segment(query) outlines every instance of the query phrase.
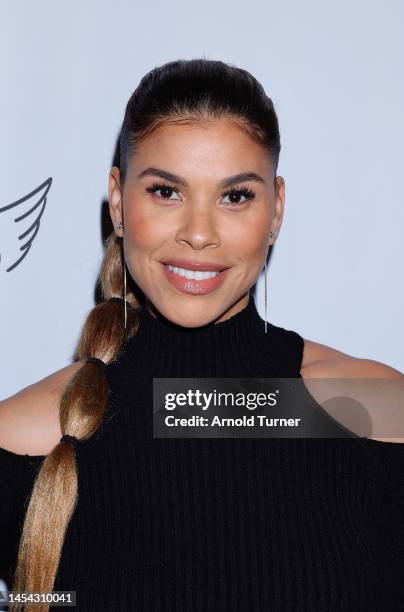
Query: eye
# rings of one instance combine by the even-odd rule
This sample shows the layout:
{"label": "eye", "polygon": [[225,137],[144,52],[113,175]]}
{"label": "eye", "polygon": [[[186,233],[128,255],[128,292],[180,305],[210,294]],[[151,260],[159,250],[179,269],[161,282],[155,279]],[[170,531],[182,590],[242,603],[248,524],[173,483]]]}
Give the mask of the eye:
{"label": "eye", "polygon": [[[170,185],[165,183],[154,183],[154,184],[146,188],[146,191],[150,193],[157,194],[158,191],[161,191],[161,195],[157,195],[157,199],[168,200],[174,200],[169,196],[173,193],[179,193],[176,189]],[[175,201],[178,198],[174,198]]]}
{"label": "eye", "polygon": [[[230,190],[222,193],[222,197],[226,197],[229,196],[231,200],[228,204],[236,206],[236,207],[244,204],[248,201],[253,199],[255,197],[255,193],[247,187],[234,187]],[[244,197],[246,199],[243,201],[234,201],[240,198],[240,197]]]}
{"label": "eye", "polygon": [[[231,189],[221,194],[223,198],[230,197],[230,201],[226,203],[236,207],[242,205],[255,197],[255,193],[247,187],[240,187],[236,186]],[[167,183],[157,182],[146,188],[147,192],[155,194],[158,199],[173,201],[179,200],[181,198],[173,198],[170,196],[174,193],[179,194],[179,190]],[[244,197],[246,200],[238,201],[240,197]],[[158,196],[157,192],[162,192]]]}

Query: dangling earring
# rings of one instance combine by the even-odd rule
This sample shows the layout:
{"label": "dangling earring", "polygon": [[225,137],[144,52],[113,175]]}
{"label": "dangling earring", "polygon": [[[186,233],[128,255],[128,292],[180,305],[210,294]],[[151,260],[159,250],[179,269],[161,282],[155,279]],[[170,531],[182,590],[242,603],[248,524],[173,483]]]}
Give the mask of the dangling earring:
{"label": "dangling earring", "polygon": [[[123,258],[123,262],[124,274],[123,272],[124,280],[124,298],[123,296],[124,302],[124,327],[126,331],[127,325],[127,310],[126,289],[126,264],[124,255],[123,253],[122,260]],[[123,229],[123,225],[120,221],[117,226],[117,229]]]}
{"label": "dangling earring", "polygon": [[264,267],[265,271],[264,270],[265,289],[265,297],[264,295],[265,303],[265,335],[267,332],[267,272],[266,259]]}
{"label": "dangling earring", "polygon": [[[264,299],[265,301],[265,333],[267,333],[267,324],[268,326],[267,319],[267,303],[268,299],[267,294],[267,268],[266,261],[267,257],[266,256],[264,267],[264,271],[265,291]],[[277,230],[270,230],[269,235],[270,239],[277,236]]]}
{"label": "dangling earring", "polygon": [[126,331],[127,323],[127,309],[126,290],[126,265],[125,260],[123,257],[124,275],[124,326]]}

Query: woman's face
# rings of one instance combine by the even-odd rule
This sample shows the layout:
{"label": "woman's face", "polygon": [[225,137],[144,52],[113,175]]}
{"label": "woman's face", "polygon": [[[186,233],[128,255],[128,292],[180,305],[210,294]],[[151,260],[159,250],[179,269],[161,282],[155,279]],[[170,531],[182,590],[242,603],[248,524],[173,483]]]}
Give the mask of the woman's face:
{"label": "woman's face", "polygon": [[[118,236],[122,236],[127,269],[145,295],[151,311],[155,310],[176,324],[192,327],[225,320],[243,309],[249,300],[249,292],[263,268],[269,247],[275,241],[268,235],[271,229],[279,231],[283,216],[284,194],[284,180],[278,176],[275,190],[270,155],[235,123],[223,118],[206,123],[184,124],[168,123],[160,127],[141,142],[128,165],[125,183],[121,189],[118,167],[113,166],[109,179],[109,197],[111,217]],[[200,264],[199,271],[209,271],[209,264],[219,264],[219,269],[226,269],[213,278],[213,273],[195,276],[186,270],[196,269],[196,264]],[[233,178],[240,174],[250,175],[240,179]],[[124,229],[116,229],[121,220]],[[170,261],[176,270],[166,267]]]}

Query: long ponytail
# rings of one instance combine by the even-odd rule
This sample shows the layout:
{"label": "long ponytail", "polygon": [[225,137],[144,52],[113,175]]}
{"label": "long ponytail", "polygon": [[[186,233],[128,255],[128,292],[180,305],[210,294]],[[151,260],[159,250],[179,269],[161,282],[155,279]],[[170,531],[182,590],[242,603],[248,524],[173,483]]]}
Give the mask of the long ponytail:
{"label": "long ponytail", "polygon": [[[100,362],[87,362],[87,357],[95,357],[107,364],[116,358],[126,340],[137,332],[139,303],[132,292],[125,296],[132,307],[128,309],[127,326],[123,325],[122,304],[109,298],[121,297],[123,282],[123,257],[122,240],[112,233],[107,240],[100,276],[101,293],[104,301],[95,306],[88,315],[82,329],[74,357],[75,361],[85,360],[83,365],[70,380],[61,399],[59,411],[62,433],[74,436],[81,440],[91,437],[103,421],[109,392],[104,368]],[[77,503],[78,482],[74,446],[68,441],[62,441],[46,456],[36,477],[27,509],[21,535],[12,590],[19,592],[52,592],[66,531]],[[10,605],[10,612],[23,609],[27,612],[49,612],[49,603],[34,606],[18,604]]]}

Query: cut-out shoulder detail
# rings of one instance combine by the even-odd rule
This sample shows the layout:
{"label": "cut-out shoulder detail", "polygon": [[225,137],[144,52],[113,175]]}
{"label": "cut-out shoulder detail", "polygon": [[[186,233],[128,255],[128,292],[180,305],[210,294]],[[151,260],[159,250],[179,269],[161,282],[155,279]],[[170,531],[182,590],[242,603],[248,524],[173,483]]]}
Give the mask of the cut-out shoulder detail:
{"label": "cut-out shoulder detail", "polygon": [[14,459],[15,458],[23,460],[23,462],[30,460],[38,461],[39,462],[46,458],[47,455],[31,455],[27,453],[26,454],[16,453],[12,451],[2,447],[0,447],[0,465],[2,457]]}
{"label": "cut-out shoulder detail", "polygon": [[402,372],[386,364],[370,359],[365,359],[352,356],[331,347],[308,340],[304,340],[304,347],[301,374],[303,378],[394,378],[398,379],[404,376]]}
{"label": "cut-out shoulder detail", "polygon": [[314,365],[335,360],[335,361],[349,359],[355,359],[355,357],[349,355],[332,347],[310,340],[304,338],[304,343],[302,363],[302,376],[303,374],[303,369],[307,370]]}
{"label": "cut-out shoulder detail", "polygon": [[69,365],[55,372],[43,379],[21,390],[12,396],[0,401],[0,452],[5,453],[27,459],[43,458],[56,446],[61,436],[59,417],[59,407],[60,399],[69,381],[85,362],[83,360]]}
{"label": "cut-out shoulder detail", "polygon": [[373,442],[379,442],[382,446],[387,444],[387,445],[392,443],[395,444],[404,444],[404,438],[369,438],[367,439]]}
{"label": "cut-out shoulder detail", "polygon": [[[317,355],[317,360],[307,360],[305,365],[301,370],[301,375],[310,394],[318,403],[338,421],[361,437],[365,434],[366,438],[378,445],[404,444],[402,435],[404,421],[398,419],[396,409],[397,402],[403,397],[404,385],[404,375],[398,370],[375,360],[358,358],[343,354],[328,347],[322,347]],[[373,385],[379,378],[381,382],[391,382],[389,386],[378,383],[377,388]],[[343,398],[342,402],[335,403],[335,398]],[[370,381],[367,385],[362,383],[366,378]],[[374,437],[368,437],[373,430]],[[311,352],[310,344],[307,356]]]}

